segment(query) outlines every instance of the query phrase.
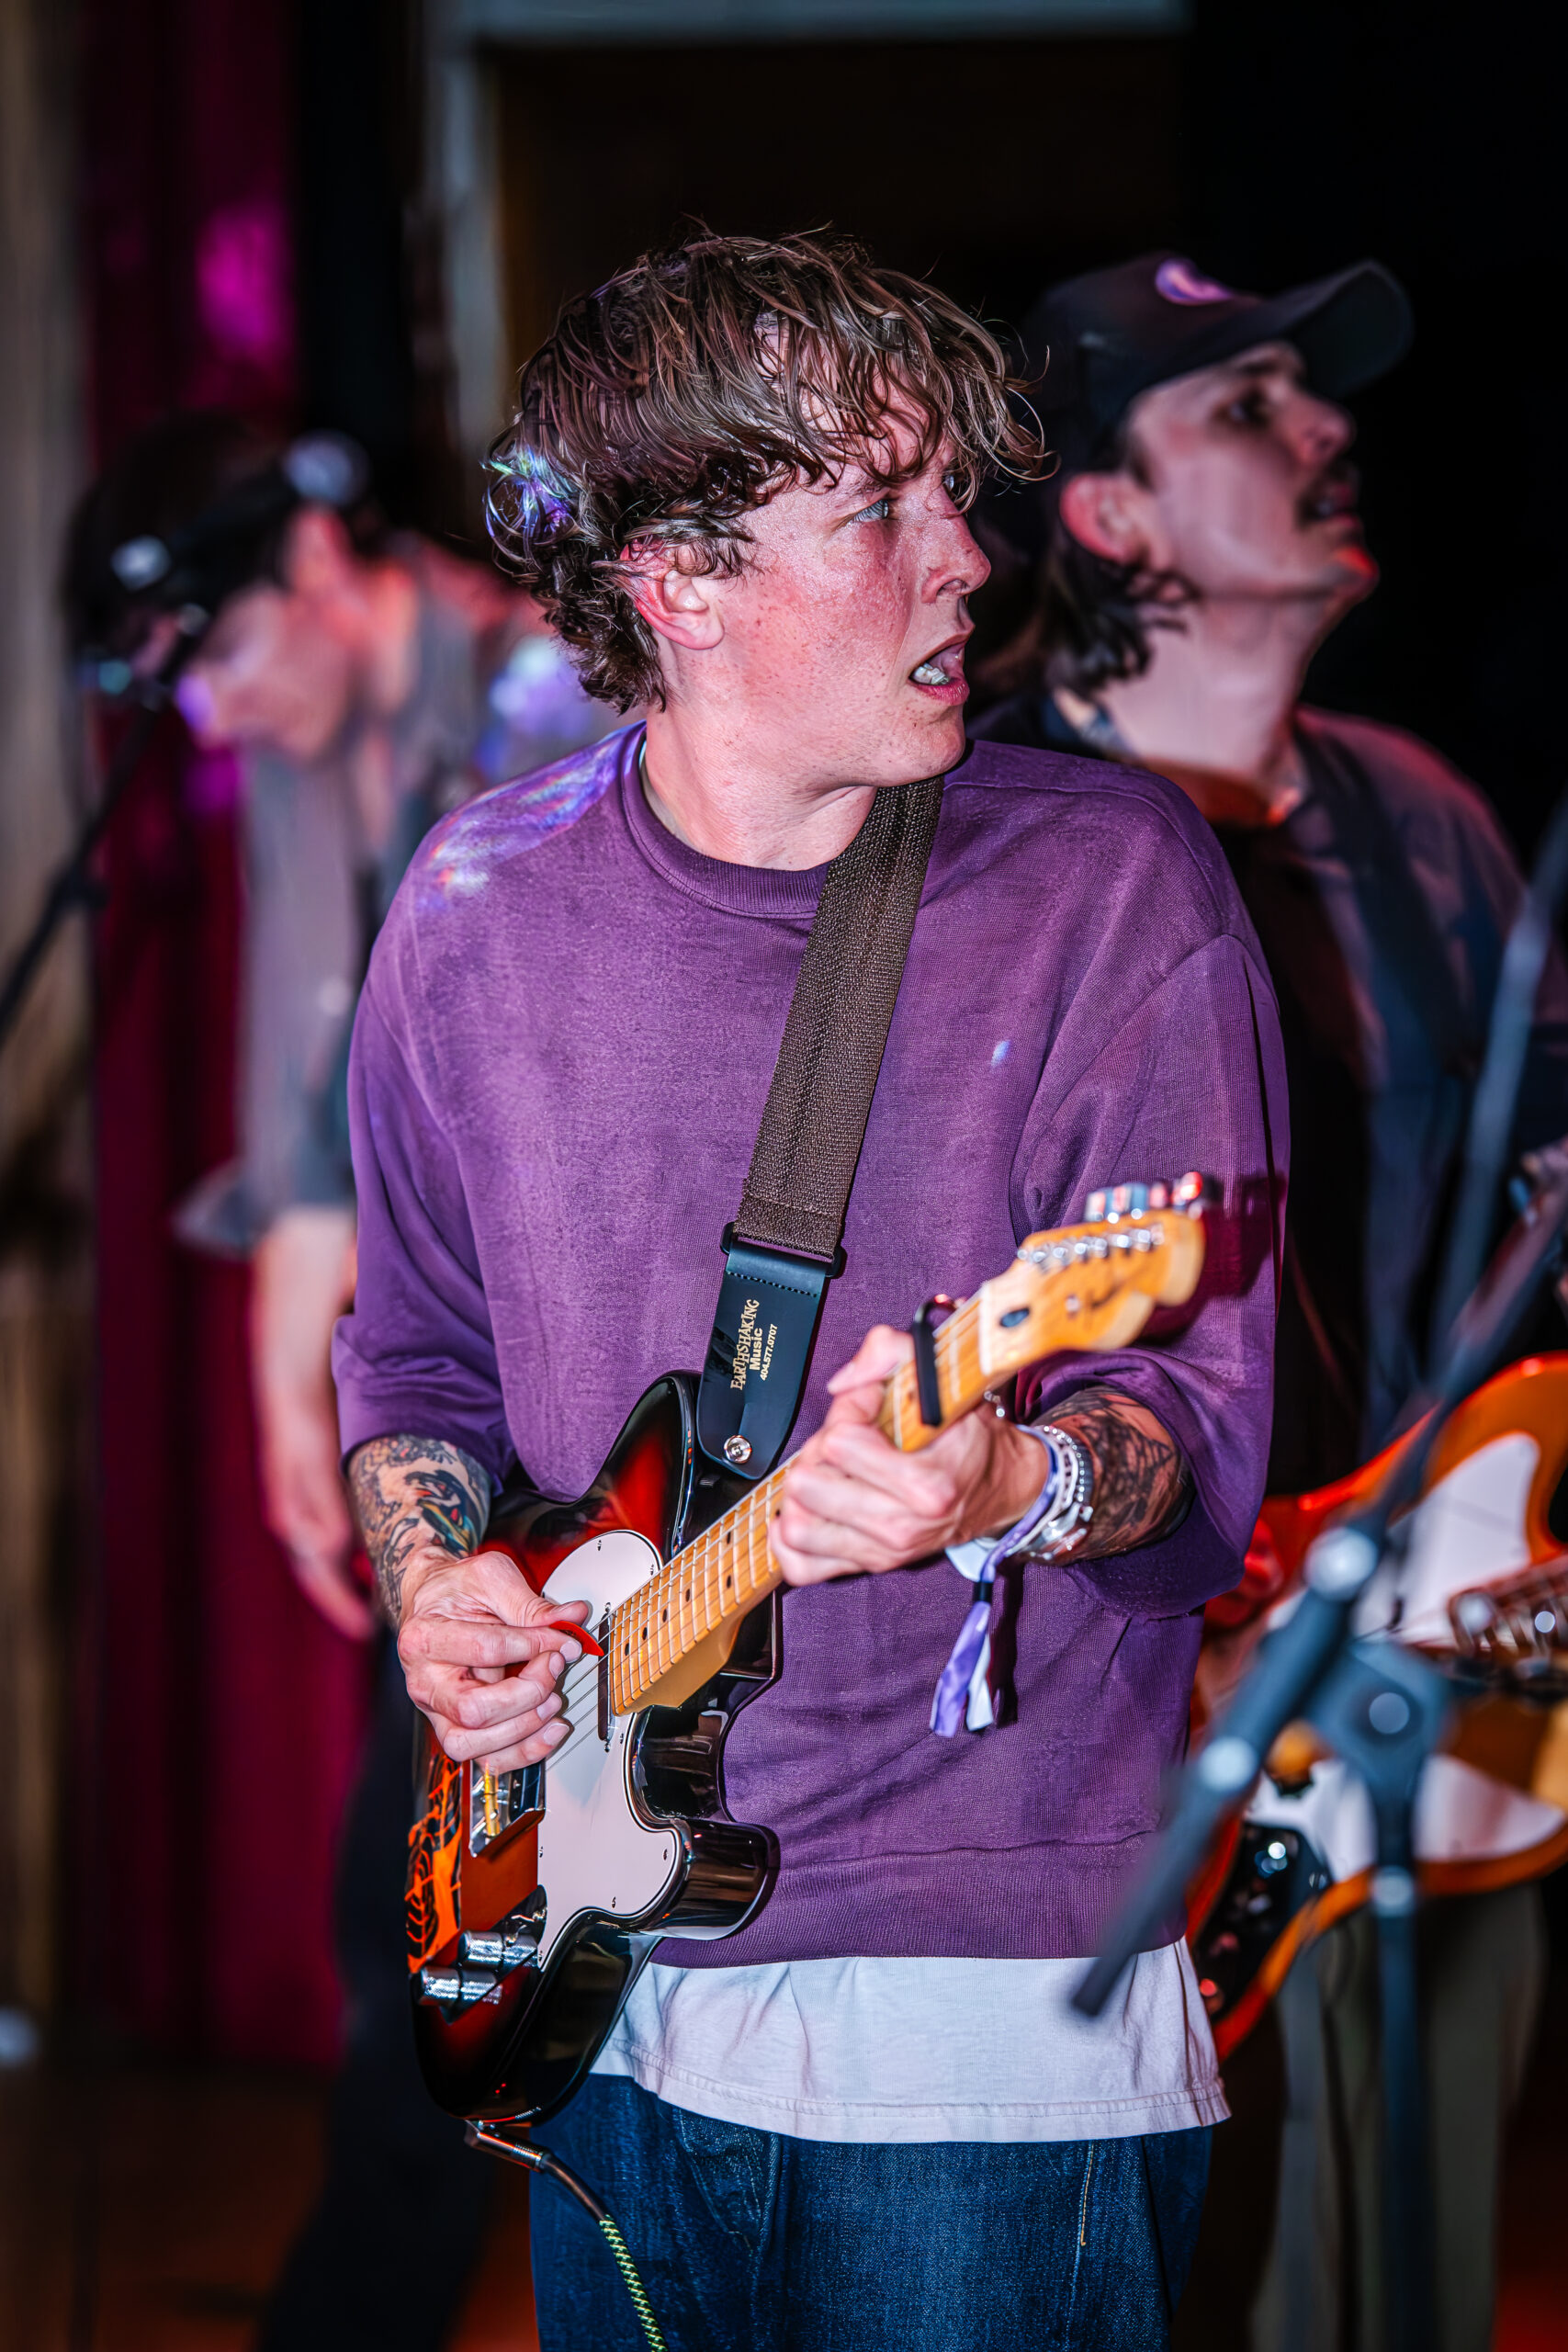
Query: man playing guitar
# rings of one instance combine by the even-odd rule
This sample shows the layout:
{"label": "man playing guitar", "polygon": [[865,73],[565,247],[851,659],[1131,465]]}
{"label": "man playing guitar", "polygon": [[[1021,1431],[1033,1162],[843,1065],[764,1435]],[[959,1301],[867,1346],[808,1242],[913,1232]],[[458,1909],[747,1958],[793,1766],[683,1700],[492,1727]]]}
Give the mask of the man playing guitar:
{"label": "man playing guitar", "polygon": [[[737,1723],[727,1755],[730,1812],[777,1833],[778,1881],[759,1915],[729,1940],[666,1942],[637,1981],[589,2083],[549,2132],[615,2208],[672,2345],[1163,2345],[1190,2253],[1221,2093],[1180,1927],[1139,1959],[1105,2020],[1077,2020],[1062,1998],[1158,1827],[1161,1776],[1182,1752],[1202,1601],[1235,1584],[1264,1483],[1284,1124],[1278,1023],[1251,930],[1209,829],[1173,786],[1048,752],[964,745],[965,601],[987,572],[963,512],[988,468],[1031,464],[995,343],[942,297],[838,242],[707,238],[633,266],[574,305],[524,373],[519,418],[493,458],[496,532],[600,697],[649,710],[640,726],[459,811],[420,851],[378,943],[356,1024],[350,1100],[361,1217],[358,1294],[334,1352],[350,1478],[412,1692],[447,1754],[502,1772],[550,1757],[569,1736],[556,1681],[581,1645],[484,1532],[496,1486],[518,1461],[546,1494],[578,1493],[649,1378],[704,1351],[721,1259],[826,866],[858,834],[877,792],[946,775],[935,840],[772,1544],[786,1581],[783,1675]],[[1144,1349],[1053,1358],[1020,1380],[1012,1419],[979,1411],[905,1455],[874,1427],[884,1383],[911,1349],[895,1327],[931,1292],[975,1290],[1032,1229],[1070,1222],[1091,1188],[1194,1165],[1213,1173],[1230,1211],[1192,1315]],[[970,1685],[968,1734],[933,1732],[931,1696],[968,1598],[944,1555],[1014,1529],[1069,1459],[1091,1515],[1045,1521],[1012,1559],[1009,1676]],[[545,2345],[633,2342],[615,2277],[577,2210],[534,2200],[535,2288]]]}

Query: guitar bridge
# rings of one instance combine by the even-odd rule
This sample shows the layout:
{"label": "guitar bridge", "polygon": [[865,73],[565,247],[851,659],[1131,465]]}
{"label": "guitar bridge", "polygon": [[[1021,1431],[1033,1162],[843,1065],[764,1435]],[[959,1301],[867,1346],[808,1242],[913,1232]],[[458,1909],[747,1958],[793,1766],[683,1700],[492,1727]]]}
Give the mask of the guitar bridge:
{"label": "guitar bridge", "polygon": [[526,1821],[542,1815],[544,1809],[544,1764],[540,1762],[495,1776],[470,1770],[468,1842],[470,1854],[478,1855]]}

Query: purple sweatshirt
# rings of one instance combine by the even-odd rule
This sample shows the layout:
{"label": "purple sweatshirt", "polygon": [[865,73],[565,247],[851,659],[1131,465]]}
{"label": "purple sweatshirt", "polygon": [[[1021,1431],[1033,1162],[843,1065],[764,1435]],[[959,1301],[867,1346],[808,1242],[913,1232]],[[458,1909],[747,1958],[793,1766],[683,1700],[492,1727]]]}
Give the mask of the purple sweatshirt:
{"label": "purple sweatshirt", "polygon": [[[971,1595],[946,1562],[786,1593],[784,1676],[741,1714],[726,1750],[730,1811],[774,1828],[783,1854],[778,1885],[754,1925],[721,1943],[665,1943],[660,1957],[703,1967],[829,1956],[1073,1956],[1089,1952],[1156,1832],[1162,1775],[1182,1756],[1203,1600],[1235,1583],[1261,1493],[1269,1428],[1275,1227],[1287,1137],[1275,1003],[1249,923],[1208,826],[1164,780],[1069,757],[980,742],[947,778],[941,820],[848,1216],[845,1273],[830,1284],[795,1443],[823,1418],[826,1381],[875,1321],[900,1325],[935,1290],[964,1295],[1006,1266],[1023,1235],[1079,1218],[1091,1188],[1200,1170],[1223,1180],[1235,1219],[1215,1223],[1199,1310],[1180,1329],[1124,1353],[1054,1357],[1028,1385],[1029,1415],[1101,1378],[1149,1405],[1181,1444],[1196,1480],[1192,1510],[1170,1538],[1104,1563],[1026,1568],[1016,1621],[1015,1722],[944,1739],[928,1729],[931,1693]],[[823,875],[714,862],[664,831],[639,792],[635,728],[459,809],[418,851],[377,944],[355,1025],[349,1095],[360,1221],[358,1291],[333,1348],[344,1449],[395,1431],[443,1438],[502,1476],[516,1457],[540,1489],[565,1499],[585,1488],[642,1388],[666,1370],[701,1364],[722,1272],[719,1234],[736,1210]]]}

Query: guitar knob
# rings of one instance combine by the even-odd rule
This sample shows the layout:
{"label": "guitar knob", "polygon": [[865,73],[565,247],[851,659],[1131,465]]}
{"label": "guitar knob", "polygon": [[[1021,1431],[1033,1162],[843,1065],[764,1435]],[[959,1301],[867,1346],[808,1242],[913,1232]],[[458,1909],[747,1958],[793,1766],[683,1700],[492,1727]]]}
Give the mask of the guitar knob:
{"label": "guitar knob", "polygon": [[445,2007],[470,2004],[482,1998],[494,1988],[498,1978],[493,1971],[479,1969],[454,1969],[427,1966],[420,1971],[420,1998],[424,2002]]}

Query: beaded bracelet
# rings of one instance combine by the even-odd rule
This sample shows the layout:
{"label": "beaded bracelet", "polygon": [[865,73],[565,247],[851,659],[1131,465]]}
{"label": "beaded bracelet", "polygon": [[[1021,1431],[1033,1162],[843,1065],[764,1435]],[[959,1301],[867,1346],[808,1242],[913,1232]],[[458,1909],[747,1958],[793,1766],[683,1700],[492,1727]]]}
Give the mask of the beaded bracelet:
{"label": "beaded bracelet", "polygon": [[1054,1423],[1024,1424],[1050,1448],[1055,1476],[1047,1482],[1046,1506],[1026,1528],[1021,1521],[1010,1547],[1017,1556],[1044,1560],[1059,1558],[1070,1549],[1092,1519],[1093,1472],[1091,1459],[1078,1439]]}

